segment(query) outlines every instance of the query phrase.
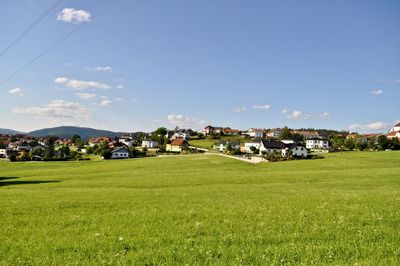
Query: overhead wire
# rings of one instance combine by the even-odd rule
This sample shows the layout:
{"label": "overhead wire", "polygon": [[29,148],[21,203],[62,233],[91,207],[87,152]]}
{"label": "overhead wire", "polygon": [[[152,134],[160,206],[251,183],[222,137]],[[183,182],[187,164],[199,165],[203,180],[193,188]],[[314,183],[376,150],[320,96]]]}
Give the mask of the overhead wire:
{"label": "overhead wire", "polygon": [[0,58],[1,58],[10,50],[23,38],[31,31],[32,31],[34,27],[38,25],[42,20],[60,4],[63,0],[59,0],[52,5],[39,17],[29,26],[13,41],[6,47],[0,52]]}
{"label": "overhead wire", "polygon": [[[78,31],[87,25],[87,23],[84,23],[80,24],[72,30],[43,51],[35,57],[20,67],[15,71],[0,82],[0,86],[2,85],[14,77],[27,68],[57,46],[67,39],[76,32]],[[92,16],[92,20],[93,20],[102,14],[117,2],[120,0],[114,0],[107,5],[96,13],[96,14]]]}

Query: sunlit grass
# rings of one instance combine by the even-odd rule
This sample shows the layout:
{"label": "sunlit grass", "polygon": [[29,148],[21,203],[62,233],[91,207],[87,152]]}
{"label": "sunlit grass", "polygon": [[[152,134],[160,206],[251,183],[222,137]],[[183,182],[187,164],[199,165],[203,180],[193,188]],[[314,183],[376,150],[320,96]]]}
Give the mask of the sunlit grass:
{"label": "sunlit grass", "polygon": [[0,265],[53,264],[186,264],[193,265],[216,264],[236,265],[241,264],[291,264],[400,265],[400,152],[361,153],[350,152],[329,154],[326,159],[268,163],[254,166],[243,162],[213,155],[201,155],[107,161],[8,163],[0,160],[0,246]]}

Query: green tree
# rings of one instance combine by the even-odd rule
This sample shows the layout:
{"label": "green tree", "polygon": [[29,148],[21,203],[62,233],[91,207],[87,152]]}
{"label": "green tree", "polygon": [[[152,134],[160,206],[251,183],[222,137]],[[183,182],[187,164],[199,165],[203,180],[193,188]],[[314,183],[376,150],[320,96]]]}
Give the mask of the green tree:
{"label": "green tree", "polygon": [[351,138],[347,138],[349,139],[345,139],[344,144],[345,148],[350,149],[348,150],[353,150],[355,148],[355,144],[353,139]]}
{"label": "green tree", "polygon": [[100,154],[101,157],[105,159],[110,159],[112,155],[111,151],[107,148],[108,149],[103,149]]}
{"label": "green tree", "polygon": [[286,139],[291,139],[292,136],[290,131],[288,127],[286,125],[285,127],[281,129],[281,132],[279,136],[279,139],[283,140]]}
{"label": "green tree", "polygon": [[78,146],[77,144],[81,143],[82,141],[80,136],[76,134],[75,134],[71,137],[71,141],[76,145],[74,146]]}
{"label": "green tree", "polygon": [[377,137],[377,146],[379,150],[386,150],[388,147],[389,142],[388,141],[387,137],[383,135]]}
{"label": "green tree", "polygon": [[167,129],[164,127],[159,127],[154,133],[153,135],[161,136],[165,136],[167,133]]}

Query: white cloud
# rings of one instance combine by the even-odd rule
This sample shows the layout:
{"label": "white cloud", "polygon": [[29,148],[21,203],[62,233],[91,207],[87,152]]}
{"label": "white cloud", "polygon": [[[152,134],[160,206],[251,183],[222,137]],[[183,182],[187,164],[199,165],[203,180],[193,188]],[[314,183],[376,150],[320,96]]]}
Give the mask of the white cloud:
{"label": "white cloud", "polygon": [[111,106],[113,103],[114,102],[108,99],[105,99],[101,101],[99,105],[102,106],[106,107],[107,106]]}
{"label": "white cloud", "polygon": [[96,94],[92,93],[76,93],[77,96],[81,99],[94,99],[96,98]]}
{"label": "white cloud", "polygon": [[238,107],[232,110],[234,112],[240,113],[241,112],[245,112],[247,110],[246,107],[242,106],[243,107]]}
{"label": "white cloud", "polygon": [[253,109],[266,110],[271,108],[271,105],[266,104],[264,105],[253,105]]}
{"label": "white cloud", "polygon": [[89,12],[82,10],[77,10],[73,8],[64,8],[59,14],[58,13],[57,20],[65,22],[70,23],[78,24],[84,22],[89,22],[90,20],[91,15]]}
{"label": "white cloud", "polygon": [[381,121],[377,121],[369,124],[353,124],[349,126],[349,129],[352,130],[385,130],[389,128],[391,126],[387,123],[385,123]]}
{"label": "white cloud", "polygon": [[66,88],[76,89],[80,90],[89,88],[98,89],[109,89],[112,87],[111,86],[107,84],[94,81],[84,81],[66,78],[67,77],[59,77],[55,79],[54,78],[54,82],[58,84],[63,84]]}
{"label": "white cloud", "polygon": [[87,108],[82,106],[78,103],[73,102],[69,102],[62,100],[53,100],[48,104],[41,106],[25,108],[21,108],[15,107],[11,112],[15,114],[20,114],[40,117],[61,118],[72,118],[74,119],[87,118],[90,116],[90,112]]}
{"label": "white cloud", "polygon": [[9,92],[9,94],[20,96],[24,96],[22,89],[17,87],[17,88],[10,89],[8,92]]}
{"label": "white cloud", "polygon": [[284,114],[288,113],[288,109],[285,109],[281,110],[281,113]]}
{"label": "white cloud", "polygon": [[116,88],[119,89],[124,89],[124,86],[122,85],[117,85]]}
{"label": "white cloud", "polygon": [[375,95],[381,95],[385,92],[381,89],[376,89],[378,90],[372,90],[370,93],[370,94]]}
{"label": "white cloud", "polygon": [[110,72],[112,71],[112,67],[108,66],[103,66],[105,67],[99,66],[94,69],[95,71],[104,72]]}
{"label": "white cloud", "polygon": [[167,118],[170,123],[175,125],[184,126],[185,126],[192,123],[193,121],[193,119],[189,117],[183,116],[185,115],[181,115],[170,114]]}
{"label": "white cloud", "polygon": [[290,114],[286,116],[288,119],[295,120],[308,120],[318,118],[326,118],[330,116],[330,113],[326,112],[324,112],[320,114],[307,114],[303,113],[300,111],[295,110]]}

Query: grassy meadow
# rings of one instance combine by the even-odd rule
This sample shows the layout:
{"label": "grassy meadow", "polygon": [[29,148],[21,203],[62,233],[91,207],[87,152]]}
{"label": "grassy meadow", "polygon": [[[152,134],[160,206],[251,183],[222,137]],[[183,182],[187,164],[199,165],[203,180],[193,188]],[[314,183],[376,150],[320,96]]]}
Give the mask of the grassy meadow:
{"label": "grassy meadow", "polygon": [[216,155],[199,155],[107,161],[10,163],[0,160],[0,265],[23,265],[64,264],[95,265],[103,264],[170,265],[178,264],[199,265],[310,265],[314,264],[351,265],[400,265],[400,152],[347,152],[327,154],[325,159],[281,162],[253,165]]}

